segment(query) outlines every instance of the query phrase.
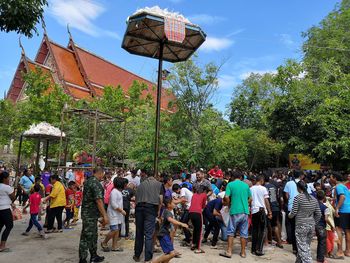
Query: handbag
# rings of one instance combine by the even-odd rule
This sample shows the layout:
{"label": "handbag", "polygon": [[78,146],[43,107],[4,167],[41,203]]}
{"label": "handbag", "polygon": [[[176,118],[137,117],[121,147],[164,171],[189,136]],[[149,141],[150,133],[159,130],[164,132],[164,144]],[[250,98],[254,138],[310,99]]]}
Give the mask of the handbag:
{"label": "handbag", "polygon": [[12,212],[13,219],[14,221],[22,219],[22,213],[19,208],[17,208],[17,207],[13,209]]}

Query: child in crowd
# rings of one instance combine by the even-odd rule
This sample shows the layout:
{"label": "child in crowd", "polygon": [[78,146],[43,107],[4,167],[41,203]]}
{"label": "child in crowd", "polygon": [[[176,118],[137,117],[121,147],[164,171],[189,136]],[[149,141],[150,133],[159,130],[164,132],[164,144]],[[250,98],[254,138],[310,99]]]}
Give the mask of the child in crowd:
{"label": "child in crowd", "polygon": [[40,212],[41,197],[39,193],[40,189],[41,191],[41,187],[39,184],[35,184],[33,190],[35,191],[30,195],[29,200],[29,202],[26,207],[30,206],[30,219],[29,224],[26,230],[22,235],[27,236],[28,236],[30,231],[34,224],[36,226],[39,232],[41,237],[46,239],[47,237],[45,234],[41,225],[38,221],[38,215]]}
{"label": "child in crowd", "polygon": [[198,187],[198,191],[192,195],[191,205],[189,209],[189,217],[191,221],[193,226],[192,245],[191,249],[192,251],[193,249],[196,254],[205,253],[201,248],[201,243],[203,222],[203,218],[202,214],[204,207],[205,209],[207,198],[207,197],[208,188],[202,185]]}
{"label": "child in crowd", "polygon": [[164,254],[161,256],[152,261],[152,263],[167,263],[173,258],[176,256],[176,252],[175,252],[173,244],[171,240],[170,234],[172,227],[172,225],[184,227],[182,228],[188,228],[188,225],[175,220],[172,212],[176,205],[172,199],[173,198],[165,198],[164,201],[165,209],[162,216],[163,220],[158,234],[157,236]]}
{"label": "child in crowd", "polygon": [[130,238],[129,231],[129,221],[131,206],[131,201],[134,197],[135,195],[135,191],[133,190],[134,186],[131,182],[129,185],[128,179],[124,178],[124,185],[122,193],[123,197],[123,209],[125,212],[126,213],[125,218],[125,239],[129,239]]}
{"label": "child in crowd", "polygon": [[120,247],[119,248],[117,243],[121,229],[122,224],[124,221],[124,217],[126,213],[123,209],[123,197],[122,192],[125,186],[125,182],[124,178],[117,177],[113,180],[114,188],[110,195],[108,208],[107,211],[110,223],[110,231],[107,235],[104,240],[101,244],[102,249],[106,252],[110,251],[110,248],[108,247],[108,243],[112,238],[112,251],[121,252],[124,250]]}
{"label": "child in crowd", "polygon": [[79,219],[79,210],[82,202],[82,198],[83,194],[80,187],[77,184],[75,185],[76,189],[74,196],[74,218],[71,225],[75,225],[76,223]]}
{"label": "child in crowd", "polygon": [[333,252],[334,248],[335,236],[335,227],[334,216],[335,210],[330,201],[330,198],[326,198],[325,200],[326,200],[325,204],[328,209],[325,212],[325,219],[327,224],[326,226],[327,236],[326,245],[327,249],[326,253],[326,257],[333,258],[334,258]]}
{"label": "child in crowd", "polygon": [[66,213],[66,217],[64,223],[64,227],[67,229],[71,229],[70,222],[74,217],[74,211],[75,187],[75,183],[74,181],[70,181],[68,184],[68,188],[66,190],[66,208],[65,206]]}
{"label": "child in crowd", "polygon": [[326,246],[326,235],[327,237],[326,230],[326,220],[325,216],[327,208],[327,207],[324,203],[325,199],[325,195],[324,191],[320,190],[316,194],[320,209],[321,213],[321,217],[320,221],[316,224],[316,232],[318,244],[317,245],[317,263],[321,263],[325,262]]}

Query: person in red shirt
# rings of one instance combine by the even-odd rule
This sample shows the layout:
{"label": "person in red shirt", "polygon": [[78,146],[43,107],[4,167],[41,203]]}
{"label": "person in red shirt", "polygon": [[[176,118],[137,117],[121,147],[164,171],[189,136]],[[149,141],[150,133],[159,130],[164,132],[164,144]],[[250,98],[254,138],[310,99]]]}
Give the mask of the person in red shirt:
{"label": "person in red shirt", "polygon": [[34,193],[31,194],[29,198],[29,203],[24,209],[30,206],[30,219],[29,224],[26,230],[22,235],[27,236],[28,236],[31,229],[32,229],[33,225],[35,225],[39,232],[41,237],[43,238],[47,238],[40,223],[38,221],[38,215],[40,212],[41,197],[39,193],[41,189],[41,188],[40,184],[35,184],[33,190],[34,188]]}
{"label": "person in red shirt", "polygon": [[75,188],[76,183],[74,181],[70,181],[68,184],[68,188],[66,190],[66,208],[65,206],[66,212],[66,218],[64,222],[65,228],[67,229],[71,229],[70,224],[70,220],[73,219],[74,215]]}
{"label": "person in red shirt", "polygon": [[214,178],[217,179],[216,186],[220,189],[222,184],[223,178],[224,176],[222,171],[217,164],[214,168],[213,168],[208,172],[209,176]]}
{"label": "person in red shirt", "polygon": [[223,177],[223,173],[221,169],[220,169],[218,165],[215,166],[215,167],[211,169],[208,173],[211,177],[213,177],[217,179],[221,179],[222,181]]}
{"label": "person in red shirt", "polygon": [[189,217],[192,223],[194,229],[193,230],[192,245],[191,250],[194,250],[195,254],[204,253],[200,246],[201,244],[202,233],[203,219],[202,212],[206,205],[208,189],[203,185],[202,185],[198,187],[198,191],[192,195],[191,205],[189,209]]}

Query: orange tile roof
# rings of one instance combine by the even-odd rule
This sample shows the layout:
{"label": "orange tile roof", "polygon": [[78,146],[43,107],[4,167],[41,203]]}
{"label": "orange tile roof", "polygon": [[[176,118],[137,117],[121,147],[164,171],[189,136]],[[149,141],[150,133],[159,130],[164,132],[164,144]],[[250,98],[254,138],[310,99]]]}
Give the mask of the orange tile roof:
{"label": "orange tile roof", "polygon": [[[117,87],[119,84],[127,95],[128,88],[129,89],[135,80],[144,83],[148,86],[148,91],[143,91],[143,96],[147,96],[147,94],[151,94],[155,102],[156,99],[156,89],[154,88],[155,84],[143,78],[120,67],[81,48],[75,46],[79,57],[87,75],[87,76],[91,82],[100,86],[106,86],[111,85]],[[167,110],[169,101],[175,100],[175,96],[171,93],[169,94],[168,90],[162,89],[162,100],[161,107]]]}
{"label": "orange tile roof", "polygon": [[67,86],[72,96],[76,99],[83,99],[90,100],[91,98],[90,92],[74,87],[68,84]]}
{"label": "orange tile roof", "polygon": [[53,54],[56,60],[60,72],[63,79],[67,82],[69,82],[79,86],[86,87],[85,83],[80,71],[77,63],[74,56],[74,52],[59,45],[55,43],[51,42],[50,42]]}

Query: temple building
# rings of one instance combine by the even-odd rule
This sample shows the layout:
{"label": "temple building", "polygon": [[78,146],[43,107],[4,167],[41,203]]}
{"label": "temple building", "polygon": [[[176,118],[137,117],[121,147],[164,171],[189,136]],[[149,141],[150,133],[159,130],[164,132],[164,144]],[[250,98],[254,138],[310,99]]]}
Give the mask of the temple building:
{"label": "temple building", "polygon": [[[22,55],[10,87],[5,97],[15,103],[21,100],[25,99],[24,91],[26,85],[22,77],[23,74],[36,69],[36,67],[40,67],[44,73],[48,73],[52,81],[62,87],[65,93],[77,100],[82,99],[91,100],[92,98],[102,96],[106,85],[116,87],[120,85],[127,97],[128,89],[135,80],[146,84],[149,88],[143,92],[143,96],[151,95],[156,102],[156,93],[155,84],[106,60],[105,59],[82,48],[75,44],[70,33],[68,45],[65,47],[52,41],[45,32],[42,41],[34,60],[28,59],[22,47]],[[161,109],[173,112],[173,107],[170,107],[171,102],[175,100],[175,96],[163,87],[162,94]]]}

